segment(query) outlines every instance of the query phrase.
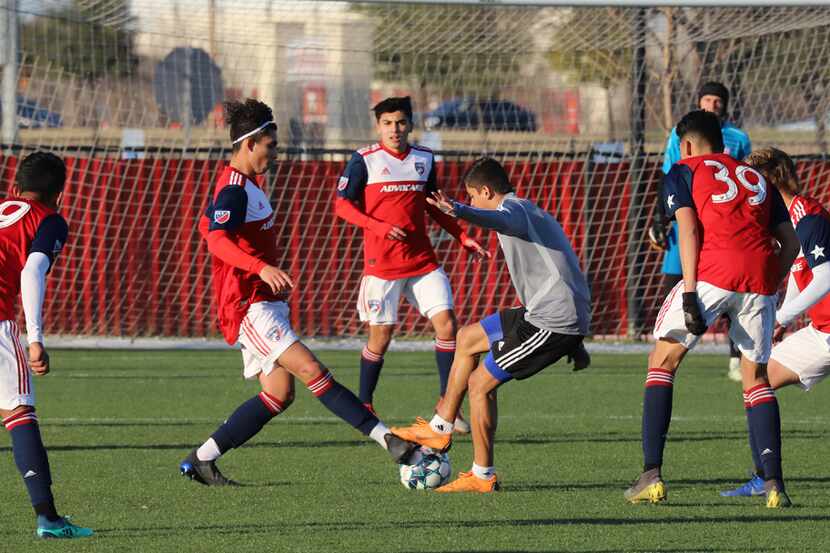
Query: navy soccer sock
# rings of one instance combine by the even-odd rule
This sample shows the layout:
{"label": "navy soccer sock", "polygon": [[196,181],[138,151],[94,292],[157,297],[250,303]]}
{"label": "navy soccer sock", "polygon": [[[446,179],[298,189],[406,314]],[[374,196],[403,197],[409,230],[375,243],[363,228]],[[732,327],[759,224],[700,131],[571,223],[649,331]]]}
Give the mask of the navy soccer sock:
{"label": "navy soccer sock", "polygon": [[750,416],[751,406],[747,394],[743,392],[743,398],[747,419],[748,439],[754,466],[754,470],[757,475],[763,478],[763,468],[752,427],[750,423],[751,415]]}
{"label": "navy soccer sock", "polygon": [[216,443],[221,454],[233,448],[240,447],[256,434],[273,418],[285,409],[283,402],[263,391],[240,405],[222,425],[211,436]]}
{"label": "navy soccer sock", "polygon": [[745,392],[750,403],[750,409],[748,413],[748,419],[755,442],[755,449],[758,453],[763,471],[764,480],[777,480],[782,483],[781,436],[779,407],[773,389],[767,384],[761,384],[751,388]]}
{"label": "navy soccer sock", "polygon": [[333,375],[325,370],[320,376],[308,382],[307,387],[323,404],[326,408],[366,436],[370,435],[371,431],[379,422],[378,418],[370,412],[352,392],[334,380]]}
{"label": "navy soccer sock", "polygon": [[373,394],[376,388],[384,362],[384,358],[382,354],[377,354],[373,352],[366,346],[363,350],[361,355],[360,372],[360,386],[359,395],[361,403],[373,404]]}
{"label": "navy soccer sock", "polygon": [[434,346],[437,368],[438,366],[440,385],[440,396],[443,397],[446,392],[450,372],[454,358],[456,346],[455,340],[443,340],[436,338]]}
{"label": "navy soccer sock", "polygon": [[660,368],[650,368],[646,377],[642,426],[642,444],[644,456],[644,471],[660,467],[663,462],[663,452],[671,417],[673,390],[673,372]]}
{"label": "navy soccer sock", "polygon": [[14,460],[27,488],[30,499],[36,514],[45,517],[51,522],[59,519],[54,503],[54,499],[51,490],[52,481],[47,453],[43,444],[36,415],[33,410],[13,415],[3,420],[4,425],[10,433],[11,437]]}

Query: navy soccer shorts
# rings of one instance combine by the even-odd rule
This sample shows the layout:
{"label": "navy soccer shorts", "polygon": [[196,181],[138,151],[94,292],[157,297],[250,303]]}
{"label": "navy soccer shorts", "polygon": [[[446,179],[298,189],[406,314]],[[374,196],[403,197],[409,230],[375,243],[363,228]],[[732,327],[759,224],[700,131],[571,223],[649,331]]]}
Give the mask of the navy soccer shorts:
{"label": "navy soccer shorts", "polygon": [[512,379],[522,380],[530,377],[567,355],[573,353],[583,341],[584,336],[562,334],[538,328],[524,319],[525,307],[502,310],[479,321],[488,336],[490,349],[484,361],[485,366],[492,376],[503,383]]}

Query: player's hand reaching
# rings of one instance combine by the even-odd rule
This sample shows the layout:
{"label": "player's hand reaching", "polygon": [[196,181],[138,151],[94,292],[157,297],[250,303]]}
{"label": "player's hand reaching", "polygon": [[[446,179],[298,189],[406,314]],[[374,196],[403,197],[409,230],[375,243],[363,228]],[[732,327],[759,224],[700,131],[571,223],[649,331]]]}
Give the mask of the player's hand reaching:
{"label": "player's hand reaching", "polygon": [[707,329],[707,325],[700,309],[700,305],[697,292],[685,292],[682,296],[685,325],[689,332],[697,336],[704,334]]}
{"label": "player's hand reaching", "polygon": [[485,249],[475,240],[462,233],[461,240],[462,247],[468,252],[474,256],[476,261],[479,261],[491,257],[490,252]]}
{"label": "player's hand reaching", "polygon": [[273,266],[267,265],[259,272],[260,278],[270,287],[273,293],[287,292],[293,288],[294,284],[292,280],[288,274]]}
{"label": "player's hand reaching", "polygon": [[49,356],[41,342],[32,342],[29,346],[29,363],[33,373],[39,376],[45,375],[49,373]]}
{"label": "player's hand reaching", "polygon": [[457,217],[452,200],[442,191],[438,190],[431,195],[433,196],[427,196],[426,201],[444,213],[450,216]]}
{"label": "player's hand reaching", "polygon": [[787,330],[787,327],[776,324],[775,328],[773,332],[772,339],[773,345],[783,340],[785,334]]}

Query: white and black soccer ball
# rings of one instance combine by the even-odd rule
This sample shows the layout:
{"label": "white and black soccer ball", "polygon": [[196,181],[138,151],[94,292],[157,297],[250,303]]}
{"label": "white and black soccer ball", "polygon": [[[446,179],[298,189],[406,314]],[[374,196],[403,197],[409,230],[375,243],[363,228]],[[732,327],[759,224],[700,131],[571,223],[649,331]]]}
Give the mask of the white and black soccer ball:
{"label": "white and black soccer ball", "polygon": [[408,489],[428,490],[440,487],[449,480],[451,473],[450,459],[446,453],[438,453],[429,448],[421,447],[415,450],[408,464],[401,464],[399,468],[401,483]]}

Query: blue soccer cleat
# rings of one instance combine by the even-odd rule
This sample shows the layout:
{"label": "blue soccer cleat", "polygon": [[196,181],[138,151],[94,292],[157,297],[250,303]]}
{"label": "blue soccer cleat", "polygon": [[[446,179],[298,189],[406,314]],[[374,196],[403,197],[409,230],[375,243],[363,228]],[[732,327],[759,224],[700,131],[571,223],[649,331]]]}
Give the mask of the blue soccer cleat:
{"label": "blue soccer cleat", "polygon": [[765,494],[764,485],[764,480],[756,474],[753,474],[752,478],[747,482],[741,486],[735,489],[720,492],[720,495],[724,497],[748,497],[764,495]]}
{"label": "blue soccer cleat", "polygon": [[62,517],[56,521],[49,521],[38,516],[38,526],[36,533],[39,538],[50,539],[71,539],[76,538],[89,537],[94,534],[93,530],[75,525],[70,522],[70,517]]}

